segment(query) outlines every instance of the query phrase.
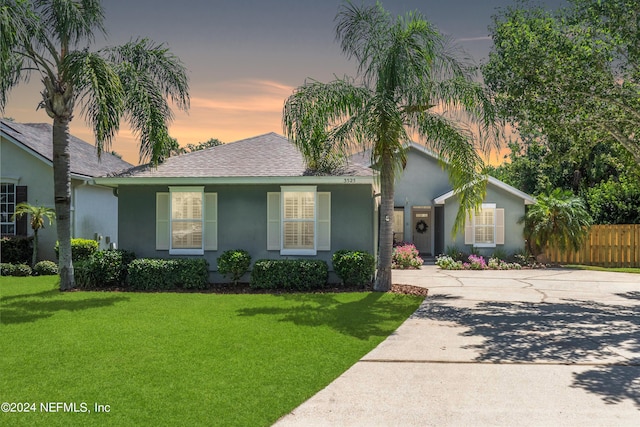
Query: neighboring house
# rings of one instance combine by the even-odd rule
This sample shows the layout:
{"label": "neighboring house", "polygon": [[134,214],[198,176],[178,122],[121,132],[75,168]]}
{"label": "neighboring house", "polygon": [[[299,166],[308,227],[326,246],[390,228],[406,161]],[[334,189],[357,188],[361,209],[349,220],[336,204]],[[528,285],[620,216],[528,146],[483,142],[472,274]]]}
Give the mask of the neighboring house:
{"label": "neighboring house", "polygon": [[[535,200],[530,196],[492,177],[488,179],[486,196],[479,213],[473,213],[471,219],[466,221],[465,227],[457,236],[452,235],[454,221],[459,207],[459,203],[450,183],[447,172],[440,164],[437,157],[423,146],[413,143],[408,147],[407,161],[404,171],[395,183],[394,240],[414,243],[421,254],[435,255],[444,254],[448,247],[455,247],[469,253],[471,248],[484,255],[489,255],[499,249],[509,254],[524,249],[523,224],[518,223],[525,212],[525,205],[534,204]],[[353,155],[351,160],[369,166],[369,152]]]}
{"label": "neighboring house", "polygon": [[301,154],[285,137],[270,133],[170,158],[156,167],[140,166],[123,173],[95,179],[96,184],[113,187],[118,196],[119,248],[135,251],[136,257],[157,257],[162,258],[188,256],[204,257],[209,263],[211,272],[210,281],[217,282],[225,280],[217,272],[217,259],[225,250],[242,249],[248,250],[254,260],[309,257],[326,260],[331,270],[331,255],[339,249],[365,250],[375,254],[377,243],[377,209],[373,171],[360,165],[351,165],[332,175],[314,175],[308,173]]}
{"label": "neighboring house", "polygon": [[[27,202],[33,205],[54,208],[52,152],[52,124],[22,124],[1,119],[0,126],[0,223],[2,236],[25,236],[33,234],[26,217],[19,221],[11,221],[16,205],[21,202]],[[73,237],[90,239],[99,238],[101,248],[106,248],[117,240],[118,221],[117,200],[111,188],[95,185],[92,181],[94,177],[113,173],[131,168],[132,165],[106,152],[98,159],[95,146],[70,135],[69,142],[71,161],[71,195],[72,211],[71,226]],[[55,260],[56,227],[46,224],[44,229],[39,232],[39,259]]]}

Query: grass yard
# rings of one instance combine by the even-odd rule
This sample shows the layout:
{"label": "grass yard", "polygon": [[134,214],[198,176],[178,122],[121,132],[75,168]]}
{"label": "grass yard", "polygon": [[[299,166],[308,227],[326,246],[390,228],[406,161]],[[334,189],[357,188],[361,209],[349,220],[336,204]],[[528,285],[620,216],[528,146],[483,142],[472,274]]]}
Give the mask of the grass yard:
{"label": "grass yard", "polygon": [[583,265],[565,265],[562,267],[570,268],[586,270],[597,271],[601,271],[620,272],[640,274],[640,268],[629,268],[623,267],[619,268],[611,267],[603,267]]}
{"label": "grass yard", "polygon": [[[0,413],[0,425],[214,425],[263,426],[270,425],[328,384],[394,331],[421,304],[421,297],[384,293],[291,294],[277,295],[229,295],[186,293],[161,293],[59,292],[56,287],[57,276],[20,278],[0,276],[0,402],[35,403],[35,413]],[[49,402],[75,403],[78,412],[65,412],[61,405],[57,413],[43,412],[41,405]],[[109,412],[95,413],[95,404],[108,405]]]}

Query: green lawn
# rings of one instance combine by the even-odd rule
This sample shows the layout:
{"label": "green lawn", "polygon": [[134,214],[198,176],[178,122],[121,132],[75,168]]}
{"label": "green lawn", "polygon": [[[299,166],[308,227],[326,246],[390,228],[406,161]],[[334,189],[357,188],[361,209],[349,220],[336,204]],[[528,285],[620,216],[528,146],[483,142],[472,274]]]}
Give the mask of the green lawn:
{"label": "green lawn", "polygon": [[640,274],[640,268],[625,268],[603,267],[583,265],[564,265],[564,267],[569,268],[597,271],[623,272],[630,273]]}
{"label": "green lawn", "polygon": [[[394,331],[421,304],[422,298],[394,294],[368,293],[256,295],[229,295],[186,293],[161,293],[59,292],[56,288],[57,277],[20,278],[0,277],[0,402],[35,402],[36,413],[0,413],[0,425],[231,425],[252,426],[269,425],[324,387]],[[76,403],[79,412],[84,402],[91,412],[43,413],[40,405],[47,402]],[[109,413],[95,413],[95,403],[109,406]]]}

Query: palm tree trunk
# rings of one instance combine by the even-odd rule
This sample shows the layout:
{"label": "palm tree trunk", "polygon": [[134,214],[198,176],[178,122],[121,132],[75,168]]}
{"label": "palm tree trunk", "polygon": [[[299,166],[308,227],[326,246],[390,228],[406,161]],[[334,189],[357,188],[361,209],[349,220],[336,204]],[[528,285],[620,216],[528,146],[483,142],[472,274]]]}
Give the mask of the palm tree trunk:
{"label": "palm tree trunk", "polygon": [[34,230],[34,236],[32,256],[32,263],[31,267],[34,268],[37,262],[38,242],[38,230]]}
{"label": "palm tree trunk", "polygon": [[390,156],[383,154],[382,163],[380,172],[381,190],[380,225],[379,254],[378,266],[376,280],[374,286],[374,290],[383,292],[390,291],[392,282],[392,273],[393,229],[394,197],[394,189],[393,166]]}
{"label": "palm tree trunk", "polygon": [[53,123],[53,158],[54,192],[56,215],[57,236],[59,243],[59,261],[60,291],[69,290],[75,287],[74,272],[71,253],[71,208],[70,161],[69,134],[69,119],[55,117]]}

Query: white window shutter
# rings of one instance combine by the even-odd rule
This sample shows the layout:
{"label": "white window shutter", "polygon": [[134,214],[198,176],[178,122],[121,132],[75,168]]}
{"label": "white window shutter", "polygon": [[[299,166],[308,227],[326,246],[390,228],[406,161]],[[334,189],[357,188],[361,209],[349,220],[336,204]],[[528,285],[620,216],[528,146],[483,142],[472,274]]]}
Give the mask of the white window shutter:
{"label": "white window shutter", "polygon": [[317,198],[318,205],[317,210],[317,250],[322,251],[331,251],[331,192],[317,192]]}
{"label": "white window shutter", "polygon": [[204,193],[204,217],[204,250],[214,251],[218,250],[217,216],[217,193]]}
{"label": "white window shutter", "polygon": [[280,192],[267,192],[267,250],[281,250],[281,232],[280,197],[281,197]]}
{"label": "white window shutter", "polygon": [[156,193],[156,250],[169,250],[170,240],[170,193]]}
{"label": "white window shutter", "polygon": [[503,245],[505,242],[505,228],[504,209],[500,208],[496,210],[496,231],[495,229],[496,235],[496,244]]}
{"label": "white window shutter", "polygon": [[475,218],[475,215],[472,214],[471,217],[467,216],[465,222],[465,232],[464,237],[465,241],[465,245],[473,245],[474,243],[474,228],[473,226]]}

